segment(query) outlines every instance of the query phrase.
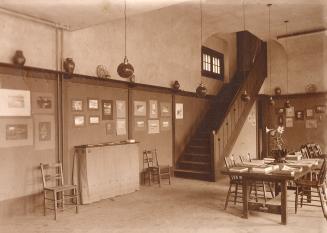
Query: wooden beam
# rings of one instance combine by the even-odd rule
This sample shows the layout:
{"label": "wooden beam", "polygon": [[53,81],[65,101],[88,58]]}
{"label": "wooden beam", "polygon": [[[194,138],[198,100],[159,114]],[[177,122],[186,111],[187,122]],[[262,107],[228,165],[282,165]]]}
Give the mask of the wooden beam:
{"label": "wooden beam", "polygon": [[320,28],[311,30],[297,32],[281,35],[277,36],[277,40],[280,39],[292,37],[305,35],[318,33],[323,32],[325,32],[327,29],[325,28]]}

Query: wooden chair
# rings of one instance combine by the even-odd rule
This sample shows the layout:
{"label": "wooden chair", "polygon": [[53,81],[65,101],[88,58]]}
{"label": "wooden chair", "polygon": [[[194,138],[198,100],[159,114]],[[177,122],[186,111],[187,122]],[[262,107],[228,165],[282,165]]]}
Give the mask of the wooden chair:
{"label": "wooden chair", "polygon": [[[58,209],[61,210],[67,209],[66,205],[76,209],[76,213],[78,213],[79,198],[77,186],[75,185],[66,185],[64,184],[62,163],[48,164],[42,164],[41,162],[40,166],[42,177],[43,184],[44,204],[44,215],[46,215],[46,209],[54,210],[55,220],[57,219],[57,213]],[[48,207],[48,201],[52,203],[52,208]],[[64,202],[68,200],[70,202]]]}
{"label": "wooden chair", "polygon": [[[231,194],[234,199],[233,201],[235,206],[236,203],[242,203],[242,201],[237,201],[237,198],[241,198],[242,199],[242,178],[239,176],[229,176],[230,180],[230,182],[228,192],[226,197],[224,210],[226,210],[227,209]],[[236,164],[233,156],[229,156],[224,158],[225,163],[225,167],[228,169],[235,166]],[[234,191],[232,191],[232,187],[234,187]],[[240,189],[241,191],[239,191],[239,187],[240,185]]]}
{"label": "wooden chair", "polygon": [[143,171],[144,184],[146,183],[146,179],[150,180],[149,181],[149,185],[156,179],[159,185],[160,188],[161,184],[161,179],[167,179],[169,180],[169,184],[171,184],[171,169],[169,165],[160,165],[158,161],[157,151],[158,150],[155,149],[151,150],[144,150],[143,153]]}
{"label": "wooden chair", "polygon": [[[325,158],[323,163],[320,169],[317,180],[303,179],[296,181],[295,206],[295,213],[297,213],[298,207],[298,202],[299,194],[301,197],[300,206],[306,205],[311,206],[316,206],[321,207],[325,218],[326,218],[327,221],[327,194],[326,181],[327,163],[327,159]],[[309,203],[303,203],[303,195],[307,195],[308,200],[308,196],[310,197],[310,202],[307,200],[308,202]],[[320,202],[320,205],[315,205],[311,203],[314,202]],[[312,190],[312,189],[316,189],[317,190]],[[308,191],[310,195],[308,195]],[[319,196],[319,199],[315,199],[318,198]],[[312,194],[317,194],[315,195]]]}
{"label": "wooden chair", "polygon": [[301,153],[303,158],[308,159],[309,158],[309,154],[306,146],[304,145],[302,145],[300,149]]}

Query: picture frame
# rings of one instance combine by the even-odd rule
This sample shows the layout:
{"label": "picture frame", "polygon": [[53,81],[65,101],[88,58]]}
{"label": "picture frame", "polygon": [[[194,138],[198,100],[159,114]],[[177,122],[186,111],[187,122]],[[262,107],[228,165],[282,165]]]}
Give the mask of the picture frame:
{"label": "picture frame", "polygon": [[115,131],[116,129],[114,123],[115,122],[108,122],[105,124],[106,136],[114,136],[116,135],[116,131]]}
{"label": "picture frame", "polygon": [[93,125],[94,124],[99,124],[100,122],[100,116],[96,115],[92,115],[90,116],[89,117],[89,124]]}
{"label": "picture frame", "polygon": [[4,89],[0,88],[0,116],[31,116],[31,95],[29,90],[24,90]]}
{"label": "picture frame", "polygon": [[315,108],[315,112],[318,113],[325,113],[326,111],[326,105],[317,105]]}
{"label": "picture frame", "polygon": [[113,101],[111,100],[104,100],[100,101],[102,102],[102,120],[113,120]]}
{"label": "picture frame", "polygon": [[144,101],[134,101],[134,116],[146,116],[146,102]]}
{"label": "picture frame", "polygon": [[161,131],[167,131],[171,130],[171,119],[169,118],[161,118],[160,121],[160,127]]}
{"label": "picture frame", "polygon": [[183,119],[183,103],[176,103],[175,108],[175,118],[178,119]]}
{"label": "picture frame", "polygon": [[34,92],[31,93],[32,97],[32,113],[35,114],[52,114],[54,111],[55,103],[54,94],[50,93]]}
{"label": "picture frame", "polygon": [[310,109],[306,109],[306,117],[308,118],[312,118],[314,115],[314,111],[311,107]]}
{"label": "picture frame", "polygon": [[95,98],[88,98],[88,103],[87,107],[88,105],[88,110],[94,111],[99,110],[99,100]]}
{"label": "picture frame", "polygon": [[119,135],[126,135],[126,119],[117,119],[116,122],[116,134]]}
{"label": "picture frame", "polygon": [[294,107],[295,106],[292,106],[288,108],[285,108],[285,113],[286,117],[294,117],[295,116]]}
{"label": "picture frame", "polygon": [[304,120],[304,111],[296,111],[295,114],[295,119],[298,120]]}
{"label": "picture frame", "polygon": [[15,147],[28,146],[32,146],[34,141],[33,138],[33,120],[30,118],[0,118],[0,147]]}
{"label": "picture frame", "polygon": [[71,102],[71,110],[74,112],[82,112],[84,108],[83,105],[83,100],[81,99],[72,99]]}
{"label": "picture frame", "polygon": [[146,129],[146,124],[145,119],[141,118],[143,119],[139,119],[135,118],[134,121],[134,127],[135,131],[145,131]]}
{"label": "picture frame", "polygon": [[284,114],[285,110],[284,108],[276,108],[275,112],[276,110],[276,114]]}
{"label": "picture frame", "polygon": [[158,118],[158,101],[156,100],[149,100],[149,118]]}
{"label": "picture frame", "polygon": [[45,150],[54,149],[55,147],[55,120],[54,116],[50,115],[35,115],[33,116],[34,120],[34,146],[36,150]]}
{"label": "picture frame", "polygon": [[288,129],[289,128],[293,127],[293,118],[291,117],[286,117],[285,121],[285,125]]}
{"label": "picture frame", "polygon": [[313,129],[317,128],[317,119],[307,119],[305,122],[305,128],[308,129]]}
{"label": "picture frame", "polygon": [[159,120],[148,120],[148,134],[156,134],[160,133]]}
{"label": "picture frame", "polygon": [[116,112],[117,118],[126,118],[126,101],[124,100],[116,100]]}
{"label": "picture frame", "polygon": [[84,127],[85,125],[85,116],[83,115],[74,115],[73,118],[73,125],[76,127]]}
{"label": "picture frame", "polygon": [[170,117],[171,115],[171,103],[167,102],[161,102],[160,105],[160,113],[161,117]]}

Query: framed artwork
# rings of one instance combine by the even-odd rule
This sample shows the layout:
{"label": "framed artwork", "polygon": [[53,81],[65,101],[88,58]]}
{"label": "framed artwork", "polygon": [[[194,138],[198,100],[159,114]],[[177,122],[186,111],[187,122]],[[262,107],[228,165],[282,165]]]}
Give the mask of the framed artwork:
{"label": "framed artwork", "polygon": [[158,104],[157,100],[149,100],[149,118],[158,118]]}
{"label": "framed artwork", "polygon": [[306,117],[308,118],[312,118],[313,116],[313,109],[306,109]]}
{"label": "framed artwork", "polygon": [[116,134],[114,122],[109,122],[105,124],[106,134],[108,136],[115,136]]}
{"label": "framed artwork", "polygon": [[31,116],[31,102],[30,98],[31,98],[29,90],[20,90],[4,89],[0,89],[0,116]]}
{"label": "framed artwork", "polygon": [[117,118],[126,118],[126,101],[122,100],[116,100],[116,104]]}
{"label": "framed artwork", "polygon": [[79,112],[83,111],[83,100],[81,99],[72,99],[71,104],[71,108],[73,112]]}
{"label": "framed artwork", "polygon": [[284,108],[276,108],[276,113],[279,114],[284,114]]}
{"label": "framed artwork", "polygon": [[73,116],[73,125],[76,127],[81,127],[85,126],[85,116],[83,115],[77,115]]}
{"label": "framed artwork", "polygon": [[299,120],[304,120],[304,111],[296,111],[295,116],[296,119]]}
{"label": "framed artwork", "polygon": [[134,116],[146,116],[146,102],[144,101],[134,101]]}
{"label": "framed artwork", "polygon": [[315,119],[307,119],[305,122],[305,127],[308,129],[313,128],[317,128],[317,120]]}
{"label": "framed artwork", "polygon": [[167,102],[162,102],[160,103],[161,117],[166,117],[171,116],[171,103]]}
{"label": "framed artwork", "polygon": [[160,121],[160,125],[161,131],[167,131],[171,129],[171,119],[169,118],[162,118]]}
{"label": "framed artwork", "polygon": [[116,126],[116,131],[117,135],[126,135],[126,119],[117,119]]}
{"label": "framed artwork", "polygon": [[294,106],[289,107],[291,108],[285,108],[286,117],[294,117],[295,116],[294,107]]}
{"label": "framed artwork", "polygon": [[0,147],[10,147],[29,146],[33,145],[33,123],[32,119],[25,119],[17,118],[12,119],[6,118],[1,118],[0,121]]}
{"label": "framed artwork", "polygon": [[54,116],[48,115],[34,115],[34,140],[35,144],[34,145],[36,150],[41,150],[54,149],[55,147],[55,121]]}
{"label": "framed artwork", "polygon": [[89,116],[89,124],[99,124],[100,122],[100,117],[98,116]]}
{"label": "framed artwork", "polygon": [[135,119],[134,122],[134,127],[136,131],[145,131],[146,127],[146,124],[144,119]]}
{"label": "framed artwork", "polygon": [[37,92],[33,92],[31,93],[32,97],[32,113],[37,114],[50,114],[54,112],[54,103],[55,103],[54,99],[54,95],[50,93],[43,93]]}
{"label": "framed artwork", "polygon": [[183,119],[183,103],[176,103],[175,114],[176,119]]}
{"label": "framed artwork", "polygon": [[88,110],[98,110],[99,108],[99,100],[97,99],[89,98],[88,101]]}
{"label": "framed artwork", "polygon": [[283,115],[279,115],[281,116],[278,116],[278,125],[282,126],[284,124],[284,120]]}
{"label": "framed artwork", "polygon": [[315,109],[315,112],[318,113],[325,113],[326,111],[326,105],[317,105]]}
{"label": "framed artwork", "polygon": [[148,133],[151,134],[156,134],[160,132],[159,127],[159,120],[148,120]]}
{"label": "framed artwork", "polygon": [[285,126],[289,128],[293,127],[293,118],[289,117],[287,117],[285,121]]}
{"label": "framed artwork", "polygon": [[111,100],[102,100],[102,120],[113,120],[113,101]]}

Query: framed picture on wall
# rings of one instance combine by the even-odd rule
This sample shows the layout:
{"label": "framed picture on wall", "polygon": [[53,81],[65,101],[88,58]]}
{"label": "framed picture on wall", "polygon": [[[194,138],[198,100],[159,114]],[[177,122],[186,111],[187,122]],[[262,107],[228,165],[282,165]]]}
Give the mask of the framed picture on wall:
{"label": "framed picture on wall", "polygon": [[294,107],[295,106],[292,106],[288,108],[285,108],[285,111],[286,117],[294,117],[295,116]]}
{"label": "framed picture on wall", "polygon": [[161,117],[164,117],[171,116],[171,103],[167,102],[162,102],[160,103]]}
{"label": "framed picture on wall", "polygon": [[304,120],[304,111],[296,111],[295,116],[296,119],[299,120]]}
{"label": "framed picture on wall", "polygon": [[116,131],[117,135],[126,135],[126,119],[117,119],[116,124]]}
{"label": "framed picture on wall", "polygon": [[160,127],[162,131],[167,131],[171,129],[171,119],[169,118],[161,118],[160,123]]}
{"label": "framed picture on wall", "polygon": [[54,95],[50,93],[44,93],[36,92],[32,92],[32,113],[43,114],[50,114],[54,112]]}
{"label": "framed picture on wall", "polygon": [[83,100],[81,99],[72,99],[71,104],[71,108],[73,112],[79,112],[83,111]]}
{"label": "framed picture on wall", "polygon": [[159,120],[148,120],[148,133],[151,134],[156,134],[160,132],[159,125]]}
{"label": "framed picture on wall", "polygon": [[98,110],[99,108],[99,101],[98,99],[90,98],[88,100],[88,110]]}
{"label": "framed picture on wall", "polygon": [[146,116],[146,102],[144,101],[134,101],[134,116]]}
{"label": "framed picture on wall", "polygon": [[33,145],[33,123],[32,119],[26,119],[14,118],[8,119],[4,118],[6,119],[0,119],[0,147],[10,147],[29,146]]}
{"label": "framed picture on wall", "polygon": [[116,108],[117,118],[126,118],[126,101],[124,100],[116,100]]}
{"label": "framed picture on wall", "polygon": [[315,119],[307,119],[305,122],[305,126],[307,129],[316,128],[317,128],[317,120]]}
{"label": "framed picture on wall", "polygon": [[100,121],[100,117],[98,116],[89,116],[89,124],[99,124]]}
{"label": "framed picture on wall", "polygon": [[306,109],[306,117],[308,118],[312,118],[314,113],[313,109]]}
{"label": "framed picture on wall", "polygon": [[102,100],[102,120],[113,120],[113,101],[111,100]]}
{"label": "framed picture on wall", "polygon": [[109,122],[105,124],[106,134],[108,136],[115,136],[116,134],[116,130],[114,122]]}
{"label": "framed picture on wall", "polygon": [[289,128],[293,127],[293,118],[289,117],[287,117],[285,122],[285,126]]}
{"label": "framed picture on wall", "polygon": [[136,131],[145,131],[146,127],[145,119],[137,119],[137,118],[134,120],[135,124],[134,122],[134,127]]}
{"label": "framed picture on wall", "polygon": [[149,117],[152,118],[158,118],[158,104],[157,100],[149,100]]}
{"label": "framed picture on wall", "polygon": [[277,114],[284,114],[284,108],[276,108],[276,110],[275,110]]}
{"label": "framed picture on wall", "polygon": [[75,115],[73,118],[73,125],[76,127],[81,127],[85,126],[85,116],[83,115]]}
{"label": "framed picture on wall", "polygon": [[28,90],[23,90],[1,89],[0,87],[0,116],[31,116],[31,108],[30,91]]}
{"label": "framed picture on wall", "polygon": [[54,116],[48,115],[34,115],[34,129],[35,135],[34,133],[35,149],[37,150],[55,149],[55,123]]}
{"label": "framed picture on wall", "polygon": [[183,103],[176,103],[175,111],[175,115],[176,119],[183,119]]}
{"label": "framed picture on wall", "polygon": [[317,105],[315,109],[315,112],[318,113],[325,113],[326,111],[326,105]]}

